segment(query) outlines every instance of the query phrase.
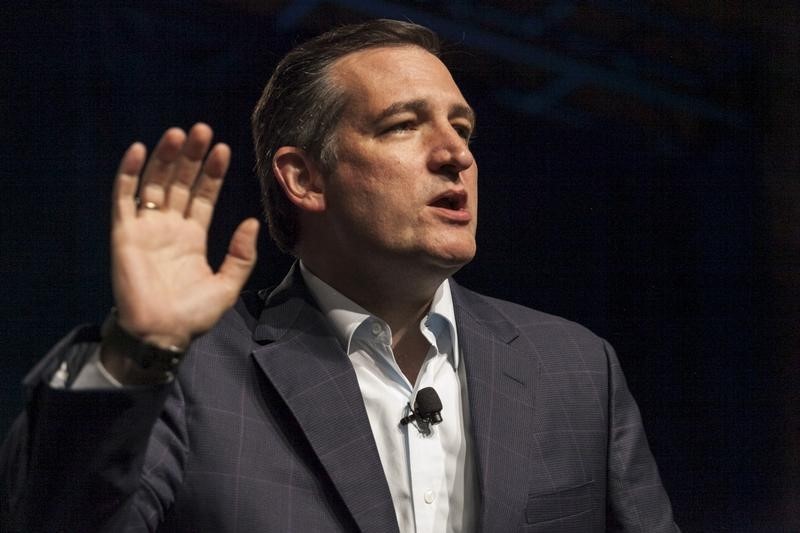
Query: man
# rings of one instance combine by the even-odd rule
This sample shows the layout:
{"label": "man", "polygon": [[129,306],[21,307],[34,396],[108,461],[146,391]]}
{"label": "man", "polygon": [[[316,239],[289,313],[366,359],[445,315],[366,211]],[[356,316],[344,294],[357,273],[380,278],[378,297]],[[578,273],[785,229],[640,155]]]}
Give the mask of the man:
{"label": "man", "polygon": [[[145,147],[134,143],[123,156],[113,192],[112,273],[116,310],[102,329],[78,329],[60,343],[26,378],[31,398],[27,415],[19,420],[3,451],[4,522],[23,531],[480,531],[677,531],[638,415],[613,351],[606,343],[576,324],[460,288],[449,278],[475,255],[478,169],[468,146],[476,117],[438,56],[437,37],[424,27],[393,21],[375,21],[336,29],[292,51],[276,69],[253,115],[254,136],[270,231],[277,244],[300,259],[278,289],[236,297],[254,265],[258,221],[246,219],[233,234],[226,260],[215,274],[204,257],[206,232],[231,152],[224,144],[211,147],[211,128],[199,123],[188,132],[168,129],[145,164]],[[432,386],[441,402],[441,422],[425,419],[415,406],[418,390]]]}

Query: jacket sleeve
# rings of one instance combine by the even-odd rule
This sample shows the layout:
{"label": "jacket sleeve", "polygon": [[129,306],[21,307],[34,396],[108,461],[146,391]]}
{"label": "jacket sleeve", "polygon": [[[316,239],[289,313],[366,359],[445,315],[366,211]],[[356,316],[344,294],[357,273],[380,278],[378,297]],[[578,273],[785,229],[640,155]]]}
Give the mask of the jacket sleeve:
{"label": "jacket sleeve", "polygon": [[31,532],[119,531],[128,526],[154,531],[173,500],[181,481],[186,452],[186,435],[180,390],[177,382],[154,386],[113,389],[59,389],[50,386],[50,378],[63,362],[83,360],[97,348],[99,340],[97,328],[83,327],[70,332],[23,380],[28,398],[26,410],[15,423],[0,452],[0,478],[4,495],[0,504],[0,523],[9,531]]}
{"label": "jacket sleeve", "polygon": [[607,510],[607,530],[617,532],[658,533],[679,532],[679,528],[674,522],[670,501],[663,487],[655,460],[651,454],[638,408],[628,388],[616,354],[611,346],[604,341],[609,368],[609,424]]}

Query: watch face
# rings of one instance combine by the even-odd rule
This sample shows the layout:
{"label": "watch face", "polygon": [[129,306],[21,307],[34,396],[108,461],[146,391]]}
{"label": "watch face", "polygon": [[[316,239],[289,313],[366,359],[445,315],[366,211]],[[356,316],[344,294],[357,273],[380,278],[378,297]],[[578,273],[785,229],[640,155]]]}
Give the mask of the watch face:
{"label": "watch face", "polygon": [[180,362],[180,354],[169,350],[165,350],[145,343],[140,343],[140,352],[137,361],[143,369],[156,368],[163,371],[171,371],[175,369]]}

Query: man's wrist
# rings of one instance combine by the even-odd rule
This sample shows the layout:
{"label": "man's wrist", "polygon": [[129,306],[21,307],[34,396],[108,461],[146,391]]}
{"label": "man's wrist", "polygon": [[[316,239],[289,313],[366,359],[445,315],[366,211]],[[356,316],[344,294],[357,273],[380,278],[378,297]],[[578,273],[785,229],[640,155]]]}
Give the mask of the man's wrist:
{"label": "man's wrist", "polygon": [[114,378],[125,384],[151,384],[169,380],[179,364],[184,354],[184,350],[176,346],[169,346],[165,348],[148,342],[130,333],[119,324],[116,309],[112,309],[102,327],[101,361],[103,365],[111,374]]}

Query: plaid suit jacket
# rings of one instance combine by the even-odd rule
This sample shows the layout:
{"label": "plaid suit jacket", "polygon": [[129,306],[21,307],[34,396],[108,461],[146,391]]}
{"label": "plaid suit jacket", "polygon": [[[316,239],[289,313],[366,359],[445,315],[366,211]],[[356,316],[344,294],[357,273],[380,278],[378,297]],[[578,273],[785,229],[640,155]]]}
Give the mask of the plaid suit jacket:
{"label": "plaid suit jacket", "polygon": [[[370,533],[397,532],[397,524],[390,495],[353,368],[294,268],[275,292],[245,295],[214,329],[194,342],[174,382],[163,386],[104,390],[56,390],[46,384],[63,359],[76,367],[97,345],[97,328],[80,328],[64,339],[24,380],[31,396],[26,414],[19,418],[2,451],[3,523],[9,530],[34,531],[304,532],[359,531]],[[465,365],[480,496],[480,530],[486,532],[586,532],[613,530],[653,533],[677,530],[633,400],[611,346],[579,325],[514,304],[480,295],[453,284],[453,297]]]}

